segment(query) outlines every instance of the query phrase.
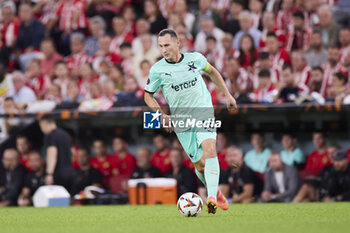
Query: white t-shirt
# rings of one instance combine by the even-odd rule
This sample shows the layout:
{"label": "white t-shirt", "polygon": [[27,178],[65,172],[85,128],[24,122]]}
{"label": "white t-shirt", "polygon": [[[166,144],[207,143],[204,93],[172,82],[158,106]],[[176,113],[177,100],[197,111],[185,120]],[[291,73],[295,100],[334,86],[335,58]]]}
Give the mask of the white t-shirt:
{"label": "white t-shirt", "polygon": [[275,177],[278,187],[279,193],[282,194],[285,192],[285,189],[283,180],[284,176],[282,171],[276,171],[278,172],[274,172]]}

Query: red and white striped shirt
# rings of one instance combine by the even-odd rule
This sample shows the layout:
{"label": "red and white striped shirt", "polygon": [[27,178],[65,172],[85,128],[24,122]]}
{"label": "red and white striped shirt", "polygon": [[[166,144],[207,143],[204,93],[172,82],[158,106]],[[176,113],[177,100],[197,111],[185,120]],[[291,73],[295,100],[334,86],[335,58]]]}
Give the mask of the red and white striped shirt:
{"label": "red and white striped shirt", "polygon": [[320,92],[324,97],[326,96],[327,88],[331,86],[332,84],[333,79],[333,75],[338,72],[347,73],[347,69],[344,67],[339,63],[334,67],[332,68],[329,63],[327,63],[322,66],[322,67],[324,71],[324,77]]}
{"label": "red and white striped shirt", "polygon": [[75,54],[73,54],[65,58],[65,60],[67,64],[68,69],[72,71],[73,70],[79,70],[81,64],[85,63],[90,62],[90,58],[83,50],[82,52]]}
{"label": "red and white striped shirt", "polygon": [[41,76],[37,77],[31,78],[27,80],[27,86],[29,86],[35,93],[37,97],[41,97],[45,96],[46,92],[48,91],[48,87],[49,87],[51,83],[49,77],[40,75]]}
{"label": "red and white striped shirt", "polygon": [[[251,82],[249,74],[244,68],[239,68],[239,73],[237,78],[236,79],[236,84],[240,90],[246,90],[251,87]],[[226,78],[226,84],[229,90],[231,91],[231,80],[230,80]],[[230,93],[234,95],[238,93]]]}
{"label": "red and white striped shirt", "polygon": [[[305,51],[309,48],[310,39],[312,31],[312,28],[309,27],[304,30],[301,32],[296,32],[294,29],[294,27],[291,27],[291,28],[289,31],[286,48],[287,51],[297,50],[301,49]],[[293,44],[296,43],[297,43],[296,48],[293,48]]]}
{"label": "red and white striped shirt", "polygon": [[120,50],[119,47],[122,43],[127,42],[132,43],[133,39],[133,38],[132,34],[128,33],[124,33],[124,34],[119,36],[115,36],[112,40],[110,44],[110,52],[114,53],[119,54]]}
{"label": "red and white striped shirt", "polygon": [[275,88],[273,84],[271,83],[268,88],[258,88],[253,91],[249,96],[252,101],[257,102],[271,102],[274,100],[270,97],[272,97],[272,92],[275,91]]}
{"label": "red and white striped shirt", "polygon": [[222,71],[223,65],[222,60],[223,62],[223,57],[222,59],[223,53],[217,48],[212,51],[208,53],[209,52],[205,52],[204,55],[207,59],[209,63],[214,65],[217,70]]}
{"label": "red and white striped shirt", "polygon": [[121,57],[115,53],[111,52],[103,56],[101,56],[95,55],[92,59],[92,65],[94,70],[99,73],[101,72],[101,63],[105,61],[109,63],[110,64],[120,64],[122,61]]}
{"label": "red and white striped shirt", "polygon": [[289,28],[292,23],[292,19],[293,11],[286,12],[286,11],[281,10],[277,13],[276,20],[276,24],[277,28],[281,30],[282,30],[287,36],[289,32]]}
{"label": "red and white striped shirt", "polygon": [[311,67],[307,66],[305,66],[300,70],[293,73],[295,81],[298,85],[301,84],[309,85],[311,74]]}
{"label": "red and white striped shirt", "polygon": [[47,24],[49,20],[53,19],[56,17],[56,13],[63,0],[47,0],[47,1],[44,6],[43,6],[41,15],[36,15],[45,26]]}
{"label": "red and white striped shirt", "polygon": [[[0,23],[0,28],[2,36],[2,45],[7,45],[5,46],[11,47],[13,46],[16,39],[18,35],[19,31],[20,24],[17,18],[14,17],[6,26],[4,23]],[[0,47],[2,47],[1,45]]]}
{"label": "red and white striped shirt", "polygon": [[[282,48],[284,48],[286,45],[286,40],[287,40],[285,35],[282,30],[276,29],[275,27],[274,32],[276,35],[279,43],[279,47]],[[259,43],[260,48],[264,48],[266,45],[266,39],[268,32],[267,30],[263,30],[261,36]]]}
{"label": "red and white striped shirt", "polygon": [[[280,67],[275,65],[270,69],[270,79],[273,84],[275,84],[280,81]],[[259,83],[259,79],[258,74],[260,70],[261,69],[257,69],[255,73],[256,74],[252,74],[252,80],[254,89],[258,88]]]}
{"label": "red and white striped shirt", "polygon": [[281,48],[280,48],[278,52],[274,55],[271,55],[273,63],[273,66],[277,66],[282,67],[285,63],[289,65],[291,65],[291,61],[290,57],[288,53],[285,49]]}
{"label": "red and white striped shirt", "polygon": [[56,17],[59,17],[59,29],[63,31],[82,29],[86,28],[88,24],[87,21],[86,12],[85,14],[86,8],[86,2],[83,0],[63,0],[63,1],[58,8],[56,12]]}

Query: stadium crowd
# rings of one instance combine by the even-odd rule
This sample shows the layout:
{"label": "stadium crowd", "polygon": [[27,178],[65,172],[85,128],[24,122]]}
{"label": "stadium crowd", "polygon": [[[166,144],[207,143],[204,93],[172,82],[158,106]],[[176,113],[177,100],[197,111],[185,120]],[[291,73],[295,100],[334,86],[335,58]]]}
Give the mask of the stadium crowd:
{"label": "stadium crowd", "polygon": [[[24,135],[19,135],[16,140],[16,147],[4,150],[2,162],[6,172],[4,183],[0,182],[0,206],[8,206],[17,205],[21,206],[32,205],[32,196],[40,186],[45,185],[55,184],[64,186],[73,197],[77,194],[84,195],[84,189],[89,186],[94,186],[105,189],[110,193],[128,193],[127,181],[131,179],[165,177],[176,179],[178,196],[186,192],[198,192],[202,199],[206,201],[206,189],[194,175],[194,167],[177,139],[170,143],[169,138],[162,134],[158,134],[153,137],[154,153],[149,147],[139,146],[135,156],[128,151],[128,144],[122,137],[113,138],[111,147],[113,152],[109,155],[105,142],[100,139],[94,139],[91,148],[72,144],[70,137],[64,130],[58,128],[54,120],[50,117],[39,120],[40,127],[45,135],[43,151],[46,155],[46,162],[40,152],[32,149],[30,139]],[[312,137],[314,151],[307,156],[297,145],[297,138],[291,133],[284,133],[280,141],[283,147],[282,151],[274,151],[264,145],[264,134],[254,132],[251,136],[251,149],[244,154],[240,148],[232,145],[228,137],[223,133],[218,133],[217,140],[217,148],[220,167],[220,188],[230,203],[271,202],[350,201],[350,148],[346,151],[341,149],[339,145],[333,144],[327,145],[327,136],[320,132],[313,132]],[[52,155],[56,152],[55,166],[52,165]]]}
{"label": "stadium crowd", "polygon": [[[116,106],[143,106],[144,88],[150,68],[160,57],[157,45],[157,33],[164,28],[172,28],[177,32],[180,42],[181,52],[197,51],[203,53],[209,62],[221,72],[230,91],[239,103],[272,103],[276,104],[308,102],[346,104],[350,103],[350,84],[349,80],[350,56],[350,0],[230,0],[74,0],[0,0],[0,99],[1,113],[8,114],[67,108],[77,108],[81,110],[108,110]],[[229,146],[223,134],[218,134],[219,156],[222,170],[220,183],[224,193],[232,202],[330,200],[349,200],[350,180],[350,170],[345,154],[335,146],[326,147],[326,137],[321,133],[313,133],[313,142],[316,150],[306,158],[296,146],[293,134],[285,134],[281,140],[285,150],[276,152],[264,147],[262,134],[252,134],[253,149],[245,154],[238,148]],[[160,135],[154,138],[155,154],[149,148],[139,148],[135,158],[127,150],[127,144],[121,137],[113,140],[113,155],[107,154],[104,141],[94,140],[92,158],[90,148],[71,146],[69,141],[54,142],[45,131],[46,145],[71,151],[74,170],[69,166],[58,173],[69,174],[75,177],[71,183],[64,176],[60,181],[73,195],[79,193],[87,184],[108,188],[120,179],[163,176],[178,178],[178,194],[188,191],[196,191],[197,182],[190,170],[194,169],[176,140],[170,148],[166,138]],[[6,169],[6,181],[0,189],[1,205],[28,205],[32,194],[41,184],[57,182],[57,171],[48,174],[41,154],[31,150],[29,138],[20,135],[17,139],[17,149],[7,149],[3,156],[3,164]],[[208,77],[204,76],[214,105],[224,104],[225,99]],[[11,132],[11,128],[19,124],[18,119],[0,119],[1,138]],[[155,96],[161,105],[167,105],[160,90]],[[116,191],[125,192],[126,186],[119,185]],[[199,187],[199,193],[205,198],[204,189]],[[70,158],[60,162],[70,164]],[[64,132],[59,132],[60,137],[65,138]]]}

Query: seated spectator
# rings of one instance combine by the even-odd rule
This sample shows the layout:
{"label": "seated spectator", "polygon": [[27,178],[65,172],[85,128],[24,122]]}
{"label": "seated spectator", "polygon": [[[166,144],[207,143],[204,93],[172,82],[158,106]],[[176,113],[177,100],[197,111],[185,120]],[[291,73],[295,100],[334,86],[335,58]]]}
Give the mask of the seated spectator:
{"label": "seated spectator", "polygon": [[89,63],[85,63],[80,66],[79,74],[80,78],[78,81],[80,91],[80,95],[85,99],[89,99],[89,90],[92,83],[98,80],[98,77],[93,70],[92,65]]}
{"label": "seated spectator", "polygon": [[27,170],[31,172],[32,170],[31,164],[30,161],[30,155],[32,151],[31,143],[30,142],[27,136],[23,135],[19,135],[16,139],[16,148],[19,154],[20,162]]}
{"label": "seated spectator", "polygon": [[327,48],[330,46],[336,46],[339,41],[339,34],[340,26],[334,22],[333,21],[333,13],[331,7],[326,5],[321,5],[318,9],[319,24],[318,26],[313,29],[317,30],[321,30],[322,40],[323,46]]}
{"label": "seated spectator", "polygon": [[69,71],[67,65],[64,61],[60,60],[55,63],[55,67],[53,75],[53,82],[61,87],[61,93],[62,97],[67,97],[67,88],[68,84],[72,79],[70,76]]}
{"label": "seated spectator", "polygon": [[275,15],[274,13],[269,11],[265,11],[263,15],[262,22],[263,28],[262,33],[259,44],[260,46],[260,48],[265,48],[266,44],[266,40],[268,32],[269,33],[275,33],[278,39],[279,45],[281,48],[285,47],[286,41],[286,35],[283,33],[284,32],[276,27],[276,22]]}
{"label": "seated spectator", "polygon": [[32,172],[28,173],[26,176],[25,180],[24,185],[18,199],[18,205],[21,206],[28,206],[32,204],[32,198],[37,189],[41,186],[45,185],[45,162],[44,160],[38,152],[32,151],[34,152],[30,152],[29,159],[30,165],[32,169]]}
{"label": "seated spectator", "polygon": [[36,57],[36,53],[40,48],[40,44],[44,37],[45,33],[45,28],[42,23],[33,17],[32,8],[29,3],[22,3],[19,8],[19,16],[21,23],[19,28],[18,35],[16,42],[16,48],[19,49],[21,54],[20,59],[22,70],[25,70],[28,61]]}
{"label": "seated spectator", "polygon": [[36,101],[37,99],[33,90],[27,86],[26,87],[25,81],[25,77],[22,72],[16,71],[12,74],[13,87],[14,85],[15,92],[13,96],[14,101],[16,105],[19,110],[24,110],[27,106],[27,105]]}
{"label": "seated spectator", "polygon": [[43,99],[47,92],[50,85],[50,82],[49,77],[42,75],[41,70],[41,61],[38,59],[36,59],[35,58],[27,62],[27,67],[25,75],[27,80],[26,82],[28,86],[32,88],[36,95],[38,99]]}
{"label": "seated spectator", "polygon": [[[113,81],[116,91],[119,92],[124,90],[124,74],[123,69],[120,65],[116,64],[111,66],[107,77],[108,80]],[[125,81],[126,83],[126,80]]]}
{"label": "seated spectator", "polygon": [[168,171],[172,169],[172,166],[170,160],[170,155],[171,149],[169,146],[169,142],[167,138],[163,135],[159,134],[153,137],[153,143],[156,149],[156,152],[152,154],[151,163],[152,165],[158,168],[161,173],[161,174],[165,174]]}
{"label": "seated spectator", "polygon": [[270,148],[264,147],[264,136],[260,133],[253,133],[251,136],[251,143],[254,148],[246,153],[244,157],[244,161],[246,165],[256,172],[263,173],[266,171],[268,163],[268,158],[271,152]]}
{"label": "seated spectator", "polygon": [[268,52],[272,61],[273,66],[275,66],[282,67],[284,63],[291,65],[291,61],[290,57],[288,53],[284,48],[280,48],[280,47],[277,35],[274,33],[268,33],[266,37],[266,52]]}
{"label": "seated spectator", "polygon": [[181,17],[181,19],[183,19],[185,25],[188,32],[191,32],[192,28],[195,18],[193,14],[188,11],[187,2],[186,0],[178,0],[175,2],[174,11],[175,13]]}
{"label": "seated spectator", "polygon": [[[132,75],[133,73],[133,72],[134,56],[131,43],[125,42],[120,45],[120,55],[122,60],[121,65],[122,69],[126,75]],[[137,76],[136,78],[138,78]]]}
{"label": "seated spectator", "polygon": [[321,94],[321,89],[323,81],[324,76],[324,72],[322,68],[319,66],[315,66],[317,67],[313,67],[311,71],[310,76],[309,91],[311,95],[314,92]]}
{"label": "seated spectator", "polygon": [[206,46],[205,51],[203,55],[206,57],[208,62],[213,65],[216,69],[221,70],[223,66],[222,61],[222,50],[219,49],[217,45],[217,41],[215,37],[213,36],[207,36],[205,40],[206,42]]}
{"label": "seated spectator", "polygon": [[[14,117],[10,118],[4,118],[0,119],[1,129],[2,130],[1,133],[3,134],[1,139],[4,139],[9,135],[17,130],[21,123],[21,120],[17,117]],[[3,107],[2,112],[5,114],[18,114],[19,112],[13,98],[11,97],[6,97],[3,102]]]}
{"label": "seated spectator", "polygon": [[304,164],[306,160],[305,156],[301,150],[296,146],[297,140],[294,134],[290,133],[284,133],[282,137],[282,138],[281,142],[284,149],[281,152],[281,158],[284,164],[288,165],[289,166],[293,166],[300,167],[300,165]]}
{"label": "seated spectator", "polygon": [[53,41],[50,39],[45,39],[41,41],[40,49],[44,56],[41,60],[41,71],[42,75],[50,77],[52,77],[55,69],[55,63],[63,59],[63,56],[58,53],[57,52],[54,45]]}
{"label": "seated spectator", "polygon": [[180,150],[172,149],[170,153],[170,159],[172,167],[172,170],[167,171],[164,175],[165,177],[172,178],[176,179],[177,183],[177,191],[178,197],[187,192],[196,192],[196,179],[194,173],[183,165],[183,160],[182,153]]}
{"label": "seated spectator", "polygon": [[264,190],[261,197],[264,202],[291,202],[296,194],[297,194],[299,189],[301,185],[301,181],[297,169],[294,167],[286,165],[283,163],[279,153],[272,153],[269,157],[269,168],[265,174],[265,179]]}
{"label": "seated spectator", "polygon": [[314,144],[315,149],[312,153],[308,155],[306,163],[305,170],[302,172],[306,175],[311,175],[315,176],[318,175],[321,170],[325,167],[331,165],[331,162],[328,153],[326,145],[326,141],[327,139],[324,133],[318,132],[314,132],[312,136],[313,146]]}
{"label": "seated spectator", "polygon": [[327,62],[327,50],[323,47],[322,42],[322,36],[320,31],[318,30],[313,30],[310,37],[310,47],[308,52],[305,56],[307,63],[308,66],[313,67],[321,66]]}
{"label": "seated spectator", "polygon": [[224,169],[228,169],[230,167],[227,161],[226,154],[227,154],[227,150],[229,147],[228,139],[226,134],[221,132],[218,132],[217,135],[217,154],[219,162],[220,168],[226,170]]}
{"label": "seated spectator", "polygon": [[136,159],[137,168],[134,170],[130,177],[130,179],[150,178],[160,177],[161,175],[160,171],[155,167],[151,165],[151,150],[145,147],[143,147],[138,149]]}
{"label": "seated spectator", "polygon": [[245,69],[241,67],[238,61],[238,60],[233,57],[228,57],[225,62],[225,71],[224,76],[226,80],[226,84],[231,94],[235,97],[238,102],[242,101],[246,101],[248,93],[252,87],[252,84],[250,79],[249,74]]}
{"label": "seated spectator", "polygon": [[[195,15],[195,20],[193,24],[191,33],[195,38],[197,34],[198,35],[200,30],[203,29],[201,23],[202,19],[207,18],[214,22],[215,26],[216,27],[221,28],[222,21],[220,15],[216,10],[212,8],[212,1],[204,0],[199,0],[198,3],[194,3],[196,4],[195,10],[196,8],[197,13]],[[190,7],[190,12],[191,10],[191,5]],[[190,2],[187,3],[190,5]]]}
{"label": "seated spectator", "polygon": [[261,0],[250,0],[248,6],[250,12],[251,12],[253,24],[253,28],[260,30],[262,29],[261,20],[262,22],[262,15],[264,4],[265,3]]}
{"label": "seated spectator", "polygon": [[95,156],[90,160],[93,168],[96,169],[102,174],[103,178],[103,183],[104,187],[108,187],[109,178],[111,175],[112,166],[113,162],[113,156],[108,154],[107,155],[105,143],[101,140],[96,138],[93,142],[93,148],[94,154]]}
{"label": "seated spectator", "polygon": [[300,96],[301,92],[301,91],[297,84],[293,75],[292,69],[289,65],[285,64],[283,66],[281,74],[282,74],[281,81],[276,85],[276,89],[278,92],[276,96],[276,99],[278,99],[280,103],[291,102],[295,102],[296,99]]}
{"label": "seated spectator", "polygon": [[232,203],[248,203],[256,201],[262,191],[263,185],[262,181],[255,172],[244,163],[243,159],[243,155],[242,151],[238,148],[234,147],[229,147],[227,150],[227,160],[230,166],[227,170],[221,171],[220,178],[220,188],[222,192],[226,197],[230,198]]}
{"label": "seated spectator", "polygon": [[57,104],[61,104],[62,102],[62,93],[60,85],[53,83],[52,85],[51,83],[48,89],[48,92],[45,98],[47,100],[49,100],[55,102]]}
{"label": "seated spectator", "polygon": [[1,39],[2,45],[9,48],[13,48],[15,45],[18,35],[20,23],[17,17],[16,16],[16,7],[14,2],[12,1],[2,1],[1,12],[1,18],[0,27],[2,28]]}
{"label": "seated spectator", "polygon": [[138,85],[137,81],[134,77],[130,76],[126,78],[125,77],[124,86],[124,91],[121,92],[117,94],[117,105],[120,106],[141,106],[145,105],[143,100],[144,92]]}
{"label": "seated spectator", "polygon": [[89,19],[89,30],[91,34],[86,40],[84,49],[87,54],[91,57],[95,55],[98,50],[98,41],[99,37],[104,35],[106,30],[106,26],[105,22],[102,17],[98,16],[95,16]]}
{"label": "seated spectator", "polygon": [[289,31],[289,28],[292,23],[292,16],[295,9],[294,2],[294,0],[281,0],[283,1],[279,1],[282,3],[280,7],[281,8],[278,12],[276,16],[276,21],[277,25],[276,25],[278,29],[282,30],[285,35],[288,35]]}
{"label": "seated spectator", "polygon": [[[146,34],[150,34],[150,23],[144,18],[139,18],[136,22],[136,29],[137,37],[135,37],[132,43],[132,50],[134,54],[143,52],[143,47],[141,43],[141,36]],[[155,35],[151,35],[152,42],[152,46],[155,47],[157,47],[157,36]]]}
{"label": "seated spectator", "polygon": [[264,51],[261,51],[258,56],[258,58],[257,62],[256,62],[253,70],[251,80],[252,78],[253,86],[254,88],[258,88],[259,82],[259,72],[264,69],[266,69],[270,71],[270,77],[271,81],[274,85],[278,83],[280,80],[281,67],[279,65],[273,64],[273,60],[271,58],[270,54]]}
{"label": "seated spectator", "polygon": [[291,55],[292,66],[294,79],[297,85],[302,88],[305,89],[309,89],[304,85],[309,85],[310,81],[310,77],[311,67],[310,67],[306,64],[306,60],[304,54],[300,51],[293,51]]}
{"label": "seated spectator", "polygon": [[333,157],[333,165],[326,167],[320,172],[318,176],[318,180],[317,184],[308,183],[304,184],[292,202],[322,201],[326,202],[339,201],[350,201],[350,167],[348,159],[346,153],[343,151],[337,151]]}
{"label": "seated spectator", "polygon": [[70,103],[80,103],[83,99],[83,98],[80,94],[79,87],[76,81],[70,81],[67,86],[67,95],[63,100],[63,102]]}
{"label": "seated spectator", "polygon": [[0,105],[3,104],[2,101],[5,97],[11,96],[13,95],[15,91],[12,79],[12,75],[8,73],[7,74],[7,69],[4,64],[3,65],[0,61]]}
{"label": "seated spectator", "polygon": [[341,104],[342,101],[345,96],[347,91],[348,77],[344,74],[340,72],[338,72],[334,74],[333,77],[332,85],[328,87],[327,92],[327,99],[333,101],[338,104]]}
{"label": "seated spectator", "polygon": [[84,35],[81,33],[75,32],[77,33],[72,33],[70,37],[70,43],[71,55],[70,55],[65,58],[68,68],[71,72],[72,76],[77,78],[80,65],[90,61],[90,59],[86,52],[84,51],[84,47],[85,39]]}
{"label": "seated spectator", "polygon": [[113,103],[117,101],[116,95],[117,91],[115,90],[115,86],[113,81],[109,80],[107,80],[102,83],[101,84],[102,89],[103,97]]}
{"label": "seated spectator", "polygon": [[293,14],[291,28],[290,26],[286,48],[289,51],[301,50],[306,51],[309,47],[310,37],[312,29],[305,24],[305,17],[304,12],[299,11],[295,11]]}
{"label": "seated spectator", "polygon": [[240,14],[243,10],[245,6],[244,5],[244,1],[240,0],[234,0],[230,2],[230,5],[228,19],[224,26],[224,30],[229,33],[233,36],[235,36],[238,31],[240,31],[239,16]]}
{"label": "seated spectator", "polygon": [[102,182],[103,178],[100,172],[96,169],[91,166],[90,161],[91,160],[90,155],[87,149],[83,148],[79,148],[78,150],[78,154],[77,161],[79,165],[79,169],[75,171],[75,173],[72,184],[71,195],[79,194],[82,191],[88,186],[93,186],[102,187]]}
{"label": "seated spectator", "polygon": [[151,64],[148,60],[142,60],[140,64],[141,76],[139,76],[138,81],[139,87],[143,89],[144,89],[146,85],[148,79],[149,73],[150,70],[152,65]]}
{"label": "seated spectator", "polygon": [[6,149],[3,154],[3,158],[2,160],[6,175],[5,183],[3,187],[0,187],[0,206],[13,206],[17,205],[17,199],[21,192],[24,183],[26,172],[25,168],[20,164],[18,152],[14,149]]}
{"label": "seated spectator", "polygon": [[120,15],[118,15],[114,17],[112,22],[113,26],[114,36],[111,42],[110,47],[110,52],[117,53],[115,54],[120,54],[120,50],[119,48],[121,44],[126,42],[131,43],[132,43],[133,39],[133,35],[129,32],[127,31],[125,19]]}
{"label": "seated spectator", "polygon": [[219,70],[221,73],[225,73],[226,72],[225,65],[225,59],[226,61],[229,57],[233,57],[237,54],[235,54],[236,51],[233,47],[233,36],[229,33],[225,33],[221,40],[222,46],[223,47],[222,54],[220,57],[222,65],[221,69]]}
{"label": "seated spectator", "polygon": [[113,140],[113,145],[112,143],[113,150],[114,156],[113,154],[114,163],[116,163],[118,167],[118,174],[114,174],[114,172],[113,171],[113,175],[127,175],[129,178],[131,174],[136,168],[136,160],[134,156],[127,150],[127,146],[128,146],[126,141],[120,137],[115,137]]}
{"label": "seated spectator", "polygon": [[248,34],[253,38],[255,48],[259,48],[259,43],[261,36],[261,32],[257,29],[253,27],[253,21],[251,13],[248,11],[242,11],[239,16],[239,21],[241,30],[235,35],[234,42],[234,48],[237,49],[237,50],[241,48],[240,43],[243,36],[243,35]]}
{"label": "seated spectator", "polygon": [[269,103],[273,102],[275,97],[277,93],[274,85],[271,81],[270,76],[270,71],[266,69],[263,69],[259,71],[258,75],[259,79],[258,82],[258,86],[253,92],[249,94],[249,98],[254,102],[262,102]]}
{"label": "seated spectator", "polygon": [[199,33],[195,36],[194,50],[198,52],[204,53],[206,48],[206,38],[209,36],[214,36],[218,44],[217,46],[220,51],[222,48],[221,41],[224,34],[222,30],[217,27],[215,27],[214,21],[207,17],[206,18],[202,18],[200,21],[201,29]]}
{"label": "seated spectator", "polygon": [[237,59],[239,60],[240,65],[244,68],[249,72],[251,72],[253,66],[258,57],[259,52],[258,51],[254,45],[254,43],[253,38],[248,34],[246,34],[241,37],[241,39],[239,49],[239,54]]}
{"label": "seated spectator", "polygon": [[161,30],[167,28],[168,24],[167,21],[162,15],[159,9],[157,2],[154,0],[146,0],[144,3],[144,9],[145,17],[150,24],[150,33],[154,34],[158,34]]}

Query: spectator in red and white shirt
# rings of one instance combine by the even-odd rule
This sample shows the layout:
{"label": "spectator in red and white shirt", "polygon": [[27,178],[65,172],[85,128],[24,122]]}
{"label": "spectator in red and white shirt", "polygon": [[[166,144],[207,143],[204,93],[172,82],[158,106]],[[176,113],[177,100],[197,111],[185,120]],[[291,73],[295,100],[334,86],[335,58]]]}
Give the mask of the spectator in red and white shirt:
{"label": "spectator in red and white shirt", "polygon": [[126,42],[124,42],[120,47],[120,53],[122,60],[121,67],[122,65],[123,70],[126,75],[132,75],[133,73],[133,62],[134,56],[132,50],[132,46],[130,43]]}
{"label": "spectator in red and white shirt", "polygon": [[269,33],[267,34],[266,45],[266,50],[270,55],[272,59],[274,65],[281,67],[282,67],[284,63],[291,65],[291,61],[288,53],[284,48],[280,48],[279,45],[278,39],[275,33]]}
{"label": "spectator in red and white shirt", "polygon": [[251,80],[250,80],[248,72],[243,68],[242,68],[237,60],[232,57],[228,57],[225,61],[225,67],[226,67],[224,75],[226,84],[231,94],[236,98],[240,97],[239,96],[247,94],[250,90],[252,86]]}
{"label": "spectator in red and white shirt", "polygon": [[339,32],[340,51],[341,55],[340,62],[345,66],[349,66],[350,64],[350,28],[346,27],[344,28],[342,28]]}
{"label": "spectator in red and white shirt", "polygon": [[221,70],[222,70],[223,65],[222,60],[222,50],[219,50],[218,46],[217,48],[217,42],[215,37],[213,36],[208,36],[206,39],[206,50],[204,53],[204,55],[207,59],[210,64],[214,65],[216,69]]}
{"label": "spectator in red and white shirt", "polygon": [[120,51],[119,48],[122,43],[127,42],[132,43],[133,39],[133,37],[131,33],[127,31],[125,19],[121,16],[117,16],[113,18],[113,23],[112,21],[113,26],[113,30],[115,34],[111,42],[110,47],[110,52],[114,53],[119,54]]}
{"label": "spectator in red and white shirt", "polygon": [[218,70],[222,73],[225,73],[225,61],[230,57],[236,57],[238,54],[234,48],[233,47],[233,36],[229,33],[225,33],[223,37],[221,42],[222,42],[223,49],[222,52],[223,53],[221,57],[223,66],[221,70]]}
{"label": "spectator in red and white shirt", "polygon": [[312,27],[317,26],[319,22],[319,18],[317,14],[317,10],[319,6],[320,6],[319,1],[309,0],[305,1],[303,1],[303,4],[305,12],[305,26],[308,27]]}
{"label": "spectator in red and white shirt", "polygon": [[277,92],[273,83],[271,82],[270,77],[270,71],[266,69],[260,70],[258,75],[259,79],[258,88],[257,88],[249,95],[250,99],[254,102],[265,102],[270,103],[274,101],[274,97],[277,93]]}
{"label": "spectator in red and white shirt", "polygon": [[80,95],[85,99],[89,99],[89,93],[90,87],[93,82],[98,81],[98,77],[94,72],[91,64],[89,63],[85,63],[80,66],[80,72],[79,74],[80,78],[78,82],[80,91]]}
{"label": "spectator in red and white shirt", "polygon": [[66,62],[65,62],[61,60],[56,62],[54,71],[53,76],[53,82],[61,87],[62,97],[66,97],[67,95],[67,87],[70,80],[71,82],[71,79],[68,68]]}
{"label": "spectator in red and white shirt", "polygon": [[294,0],[283,0],[281,7],[281,10],[277,13],[276,18],[277,28],[281,30],[287,35],[289,34],[289,27],[292,23],[292,18],[293,12],[295,8],[294,4]]}
{"label": "spectator in red and white shirt", "polygon": [[111,101],[111,102],[115,102],[117,100],[116,95],[116,91],[115,87],[114,82],[110,80],[105,80],[101,85],[102,89],[103,97]]}
{"label": "spectator in red and white shirt", "polygon": [[200,22],[201,28],[200,32],[196,35],[196,37],[194,45],[195,51],[201,52],[204,53],[205,51],[205,41],[207,36],[211,36],[210,35],[215,37],[218,43],[218,47],[221,49],[222,47],[221,42],[222,36],[223,38],[224,32],[219,28],[217,26],[216,28],[213,20],[209,18],[202,18]]}
{"label": "spectator in red and white shirt", "polygon": [[50,81],[49,77],[42,75],[41,70],[41,60],[37,59],[34,58],[27,63],[27,67],[25,75],[27,80],[27,85],[32,88],[34,92],[35,92],[38,99],[43,99],[47,92],[50,85]]}
{"label": "spectator in red and white shirt", "polygon": [[1,41],[3,46],[12,47],[15,45],[17,37],[19,32],[19,28],[20,24],[15,14],[16,10],[15,4],[11,1],[7,1],[2,4],[1,10],[1,14],[2,18],[0,24],[0,28],[2,36]]}
{"label": "spectator in red and white shirt", "polygon": [[136,36],[136,14],[135,9],[131,6],[127,6],[123,11],[123,17],[125,21],[126,27],[126,29],[127,33],[132,35],[133,37]]}
{"label": "spectator in red and white shirt", "polygon": [[41,42],[40,49],[43,55],[43,57],[41,61],[41,73],[45,76],[49,76],[50,78],[53,74],[55,67],[55,63],[63,59],[63,56],[56,52],[56,50],[53,41],[50,39],[45,39]]}
{"label": "spectator in red and white shirt", "polygon": [[98,42],[99,48],[95,55],[92,59],[92,62],[94,70],[99,74],[103,73],[102,68],[102,64],[103,62],[107,62],[109,64],[120,64],[121,62],[121,57],[114,52],[110,51],[111,42],[112,40],[111,36],[107,35],[104,35],[100,37]]}
{"label": "spectator in red and white shirt", "polygon": [[71,55],[65,58],[65,60],[67,63],[68,69],[70,70],[73,77],[78,77],[78,74],[81,63],[82,64],[90,61],[90,59],[86,52],[84,50],[84,45],[85,39],[83,34],[78,32],[76,32],[71,34],[70,39],[70,45],[72,53]]}
{"label": "spectator in red and white shirt", "polygon": [[331,86],[332,85],[333,77],[335,73],[340,72],[347,73],[347,69],[343,67],[339,61],[340,57],[340,51],[338,47],[329,47],[328,50],[328,62],[322,66],[322,67],[324,71],[324,80],[322,84],[321,90],[321,94],[326,97],[327,88]]}
{"label": "spectator in red and white shirt", "polygon": [[61,88],[58,84],[52,83],[51,84],[48,89],[47,95],[45,97],[46,100],[49,100],[55,102],[57,104],[63,103],[62,102],[63,100],[62,95]]}
{"label": "spectator in red and white shirt", "polygon": [[301,51],[294,51],[293,53],[292,51],[291,58],[293,71],[293,75],[296,83],[298,84],[305,85],[309,85],[310,81],[310,79],[311,67],[306,64],[306,61],[304,56]]}
{"label": "spectator in red and white shirt", "polygon": [[258,56],[258,60],[255,64],[254,70],[252,73],[252,78],[253,86],[254,88],[258,88],[259,79],[258,75],[260,71],[261,70],[266,69],[270,71],[270,78],[272,83],[275,84],[280,81],[280,72],[281,68],[277,65],[275,65],[272,63],[272,59],[268,52],[261,51]]}
{"label": "spectator in red and white shirt", "polygon": [[312,29],[310,27],[306,27],[305,24],[305,18],[304,13],[300,11],[297,11],[293,13],[292,24],[289,31],[287,43],[286,50],[290,51],[297,50],[301,50],[306,51],[309,47],[311,32]]}
{"label": "spectator in red and white shirt", "polygon": [[255,28],[261,30],[262,22],[261,22],[263,10],[264,2],[263,0],[250,0],[249,3],[248,7],[252,14],[253,26]]}
{"label": "spectator in red and white shirt", "polygon": [[239,61],[241,66],[247,70],[249,72],[251,72],[252,68],[252,67],[257,59],[259,53],[257,49],[255,48],[253,38],[248,34],[246,34],[242,36],[240,44],[239,54],[237,58]]}
{"label": "spectator in red and white shirt", "polygon": [[309,88],[309,92],[311,93],[315,92],[317,93],[321,93],[321,89],[324,77],[324,73],[323,69],[319,66],[315,66],[317,67],[313,67],[310,73],[310,81],[308,86]]}
{"label": "spectator in red and white shirt", "polygon": [[273,32],[275,33],[278,39],[279,45],[281,47],[285,47],[286,43],[286,36],[283,32],[283,31],[278,29],[276,26],[275,16],[273,12],[264,12],[263,18],[262,21],[263,29],[259,44],[260,46],[260,48],[265,48],[266,44],[266,40],[267,36],[268,33]]}
{"label": "spectator in red and white shirt", "polygon": [[86,11],[86,2],[83,0],[66,0],[62,1],[58,8],[56,12],[56,17],[58,21],[58,25],[59,29],[60,30],[66,33],[70,33],[81,29],[86,29],[88,24],[87,22]]}
{"label": "spectator in red and white shirt", "polygon": [[178,38],[180,42],[180,52],[183,53],[189,52],[193,51],[193,42],[192,38],[189,38],[186,32],[180,32],[182,31],[178,32],[177,31]]}

